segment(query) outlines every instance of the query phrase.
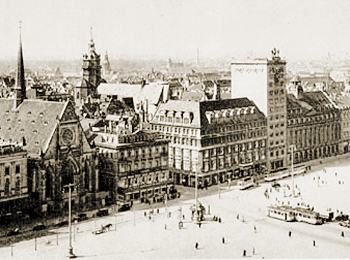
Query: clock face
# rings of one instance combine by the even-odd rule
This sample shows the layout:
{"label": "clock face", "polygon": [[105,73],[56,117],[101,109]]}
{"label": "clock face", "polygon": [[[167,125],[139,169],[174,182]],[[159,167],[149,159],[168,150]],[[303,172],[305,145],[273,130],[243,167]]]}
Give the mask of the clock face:
{"label": "clock face", "polygon": [[62,140],[65,145],[71,145],[74,140],[75,136],[73,130],[69,129],[70,128],[65,128],[62,133]]}

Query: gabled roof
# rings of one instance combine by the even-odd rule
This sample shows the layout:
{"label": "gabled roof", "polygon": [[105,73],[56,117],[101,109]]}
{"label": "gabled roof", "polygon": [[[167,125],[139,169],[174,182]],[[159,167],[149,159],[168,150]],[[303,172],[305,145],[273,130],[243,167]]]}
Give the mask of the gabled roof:
{"label": "gabled roof", "polygon": [[69,101],[65,102],[55,102],[39,100],[25,100],[13,111],[13,104],[14,100],[10,99],[0,99],[0,116],[1,120],[0,131],[0,138],[7,140],[11,140],[15,142],[22,143],[24,137],[26,141],[26,148],[29,155],[40,155],[40,153],[45,153],[53,135]]}
{"label": "gabled roof", "polygon": [[161,84],[148,84],[144,85],[140,84],[131,84],[121,83],[117,84],[101,83],[98,87],[97,93],[103,95],[117,96],[122,98],[129,97],[134,97],[134,102],[138,103],[147,99],[149,103],[156,105],[161,101],[165,101],[162,99],[167,96],[169,86]]}
{"label": "gabled roof", "polygon": [[[194,127],[204,127],[210,124],[206,112],[223,110],[239,108],[249,108],[251,112],[253,107],[254,115],[261,119],[265,118],[264,114],[260,111],[253,101],[252,101],[247,98],[237,98],[235,99],[218,100],[200,101],[202,102],[194,101],[174,100],[170,100],[166,103],[160,105],[155,115],[163,116],[162,115],[166,117],[166,113],[170,112],[173,116],[177,112],[186,113],[190,113],[190,117],[193,119],[189,126]],[[240,119],[238,120],[244,120],[239,115]]]}

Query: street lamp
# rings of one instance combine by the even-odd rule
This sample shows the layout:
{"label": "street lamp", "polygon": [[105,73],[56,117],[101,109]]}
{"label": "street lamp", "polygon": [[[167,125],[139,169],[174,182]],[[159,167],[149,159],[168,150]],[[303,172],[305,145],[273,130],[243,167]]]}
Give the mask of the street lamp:
{"label": "street lamp", "polygon": [[293,197],[295,196],[294,183],[294,155],[295,145],[290,145],[291,153],[291,166],[292,182],[292,193]]}
{"label": "street lamp", "polygon": [[73,253],[72,240],[72,225],[71,218],[72,220],[71,207],[71,196],[72,198],[71,192],[71,188],[74,187],[74,184],[70,183],[72,184],[65,185],[64,188],[68,188],[69,192],[68,205],[69,214],[68,219],[69,227],[68,225],[69,231],[69,244],[68,257],[70,258],[74,258],[77,256]]}

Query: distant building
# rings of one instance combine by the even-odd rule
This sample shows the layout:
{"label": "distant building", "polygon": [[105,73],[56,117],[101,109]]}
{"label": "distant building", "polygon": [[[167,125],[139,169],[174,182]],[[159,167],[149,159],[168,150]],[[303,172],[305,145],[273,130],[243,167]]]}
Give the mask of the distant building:
{"label": "distant building", "polygon": [[198,174],[198,184],[201,188],[246,176],[257,176],[265,172],[266,166],[266,118],[253,102],[245,98],[214,101],[169,101],[160,105],[155,115],[151,121],[152,130],[160,132],[164,138],[170,141],[169,148],[169,164],[175,175],[176,184],[195,187],[195,175]]}
{"label": "distant building", "polygon": [[103,83],[99,85],[98,89],[98,93],[102,98],[106,97],[110,97],[114,96],[120,98],[132,98],[133,102],[133,106],[136,112],[141,114],[143,122],[148,122],[153,116],[157,108],[160,103],[165,102],[169,99],[169,85],[164,82],[153,83],[147,84],[144,82],[140,84],[133,84],[119,83],[115,84]]}
{"label": "distant building", "polygon": [[15,143],[4,142],[0,139],[0,217],[1,221],[6,215],[10,218],[21,217],[30,210],[29,193],[28,187],[27,164],[27,152],[19,145]]}
{"label": "distant building", "polygon": [[109,59],[107,52],[106,51],[103,62],[102,63],[102,71],[104,76],[109,75],[112,71]]}
{"label": "distant building", "polygon": [[251,98],[263,113],[267,116],[268,160],[268,171],[272,172],[285,169],[287,165],[287,135],[286,130],[287,126],[286,91],[286,62],[279,57],[279,51],[275,49],[272,52],[272,59],[261,59],[242,61],[235,61],[231,63],[231,94],[233,98],[243,97],[247,97]]}

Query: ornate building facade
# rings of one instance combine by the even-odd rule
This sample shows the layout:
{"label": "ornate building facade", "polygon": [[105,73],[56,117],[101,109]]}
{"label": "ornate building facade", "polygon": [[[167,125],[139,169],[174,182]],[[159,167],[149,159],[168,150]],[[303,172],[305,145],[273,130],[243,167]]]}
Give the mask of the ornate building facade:
{"label": "ornate building facade", "polygon": [[256,176],[265,172],[266,162],[266,118],[253,102],[244,97],[240,99],[230,99],[218,101],[178,101],[172,100],[160,105],[155,115],[151,121],[153,131],[159,131],[164,138],[170,141],[169,148],[169,164],[175,175],[175,183],[195,187],[195,176],[198,175],[198,186],[205,187],[245,176]]}
{"label": "ornate building facade", "polygon": [[[320,91],[308,92],[304,92],[299,79],[291,82],[294,84],[294,93],[287,96],[288,106],[288,146],[294,145],[294,164],[302,163],[313,160],[331,157],[340,154],[340,145],[342,141],[341,134],[341,118],[340,111],[324,92]],[[289,149],[289,160],[291,159],[290,155],[291,151]]]}
{"label": "ornate building facade", "polygon": [[[9,216],[13,219],[19,212],[23,213],[29,210],[29,204],[28,197],[29,199],[27,168],[27,153],[22,146],[14,143],[4,142],[0,139],[0,219],[5,216]],[[18,217],[22,217],[19,213]]]}
{"label": "ornate building facade", "polygon": [[94,140],[100,152],[101,176],[109,176],[109,179],[105,178],[102,184],[110,190],[114,201],[121,203],[136,202],[154,202],[169,198],[174,189],[174,178],[168,167],[168,141],[160,139],[157,133],[140,131],[136,133],[115,136],[114,143],[109,135],[109,138],[102,133]]}

